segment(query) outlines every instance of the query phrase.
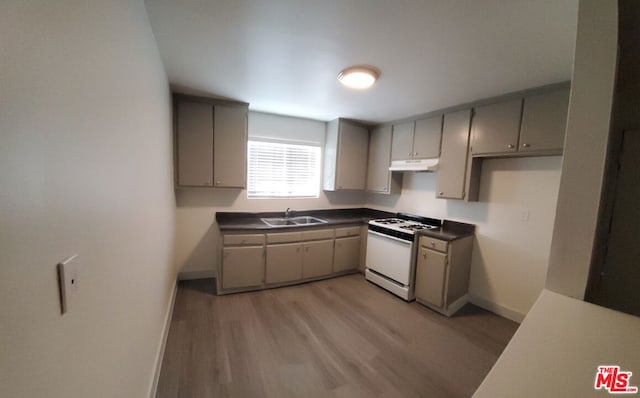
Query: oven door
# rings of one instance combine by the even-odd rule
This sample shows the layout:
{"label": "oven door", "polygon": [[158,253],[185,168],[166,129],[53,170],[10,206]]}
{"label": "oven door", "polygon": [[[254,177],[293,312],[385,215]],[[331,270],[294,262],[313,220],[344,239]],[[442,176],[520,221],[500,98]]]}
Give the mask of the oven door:
{"label": "oven door", "polygon": [[367,239],[366,267],[395,281],[407,287],[410,283],[411,269],[412,242],[377,232],[369,230]]}

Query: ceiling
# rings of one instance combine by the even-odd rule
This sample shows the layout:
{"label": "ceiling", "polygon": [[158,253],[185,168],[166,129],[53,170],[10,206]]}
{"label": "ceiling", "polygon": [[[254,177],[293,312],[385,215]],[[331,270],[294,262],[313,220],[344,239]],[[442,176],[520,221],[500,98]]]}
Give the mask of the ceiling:
{"label": "ceiling", "polygon": [[[183,0],[145,0],[150,20],[173,91],[219,96],[249,102],[252,110],[323,120],[345,117],[373,122],[386,122],[492,96],[571,79],[579,0]],[[353,64],[370,64],[381,70],[381,78],[371,90],[359,91],[344,88],[335,78],[342,69]]]}

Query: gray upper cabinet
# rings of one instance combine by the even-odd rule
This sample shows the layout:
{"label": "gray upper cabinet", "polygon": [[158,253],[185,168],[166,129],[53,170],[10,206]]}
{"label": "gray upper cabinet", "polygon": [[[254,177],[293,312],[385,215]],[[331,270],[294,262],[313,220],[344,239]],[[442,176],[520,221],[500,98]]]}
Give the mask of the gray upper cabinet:
{"label": "gray upper cabinet", "polygon": [[213,180],[213,109],[211,105],[204,103],[180,101],[176,107],[177,114],[176,119],[177,135],[176,133],[177,184],[181,186],[212,186]]}
{"label": "gray upper cabinet", "polygon": [[437,176],[437,198],[463,199],[465,196],[465,177],[467,161],[471,118],[471,110],[467,109],[447,114],[444,115],[442,134],[442,145]]}
{"label": "gray upper cabinet", "polygon": [[174,95],[175,104],[176,148],[176,185],[182,187],[207,187],[242,188],[246,187],[246,154],[247,132],[247,114],[248,104],[214,100],[209,98]]}
{"label": "gray upper cabinet", "polygon": [[247,107],[215,105],[214,110],[214,187],[237,188],[246,188],[246,158],[247,136]]}
{"label": "gray upper cabinet", "polygon": [[555,153],[560,154],[563,148],[567,117],[569,98],[569,88],[535,95],[524,98],[524,103],[519,146],[518,150],[521,152],[536,153]]}
{"label": "gray upper cabinet", "polygon": [[393,125],[392,130],[392,160],[400,160],[411,159],[413,152],[413,139],[415,123],[413,121],[406,123]]}
{"label": "gray upper cabinet", "polygon": [[369,133],[365,127],[343,119],[338,119],[328,122],[325,146],[325,165],[323,189],[328,191],[345,190],[364,190],[366,185],[367,165]]}
{"label": "gray upper cabinet", "polygon": [[442,116],[439,115],[428,118],[410,122],[399,124],[393,126],[392,151],[392,160],[425,159],[438,157],[440,153],[442,120]]}
{"label": "gray upper cabinet", "polygon": [[389,170],[391,154],[392,138],[392,127],[388,125],[377,127],[370,131],[368,161],[366,190],[372,192],[386,194],[399,192],[401,183],[402,173],[393,173]]}
{"label": "gray upper cabinet", "polygon": [[516,152],[518,148],[518,141],[522,108],[522,98],[476,107],[473,120],[472,135],[472,147],[471,151],[472,155],[479,155],[498,154]]}
{"label": "gray upper cabinet", "polygon": [[413,157],[418,159],[431,158],[436,158],[440,156],[442,129],[442,115],[432,117],[415,121],[414,139],[413,142]]}

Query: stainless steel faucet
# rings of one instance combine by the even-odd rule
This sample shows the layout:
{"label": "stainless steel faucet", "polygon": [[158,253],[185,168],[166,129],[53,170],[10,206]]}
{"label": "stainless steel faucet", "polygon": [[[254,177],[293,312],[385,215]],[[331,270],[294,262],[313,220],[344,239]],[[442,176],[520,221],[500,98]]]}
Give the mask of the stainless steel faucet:
{"label": "stainless steel faucet", "polygon": [[285,211],[285,218],[287,218],[294,212],[296,211],[291,209],[292,208],[287,208]]}

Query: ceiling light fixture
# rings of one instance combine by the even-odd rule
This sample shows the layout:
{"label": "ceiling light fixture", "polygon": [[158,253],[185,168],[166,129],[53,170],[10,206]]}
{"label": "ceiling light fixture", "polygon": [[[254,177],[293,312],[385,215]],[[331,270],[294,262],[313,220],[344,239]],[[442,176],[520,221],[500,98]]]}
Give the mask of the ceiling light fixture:
{"label": "ceiling light fixture", "polygon": [[344,85],[350,88],[359,89],[366,89],[371,87],[375,83],[379,76],[378,70],[369,66],[351,66],[341,71],[338,75],[338,80]]}

